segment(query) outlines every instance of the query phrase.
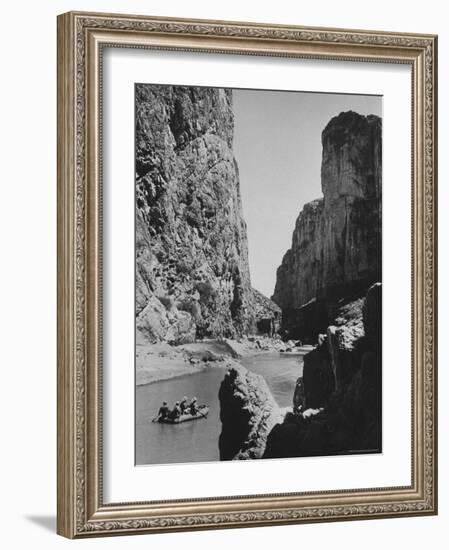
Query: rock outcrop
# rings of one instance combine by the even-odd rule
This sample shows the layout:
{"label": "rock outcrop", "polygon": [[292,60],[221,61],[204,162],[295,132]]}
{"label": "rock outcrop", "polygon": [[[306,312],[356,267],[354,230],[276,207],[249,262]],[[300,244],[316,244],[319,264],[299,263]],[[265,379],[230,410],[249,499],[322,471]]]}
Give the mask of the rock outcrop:
{"label": "rock outcrop", "polygon": [[263,377],[249,371],[244,367],[236,365],[227,372],[219,390],[220,412],[220,417],[222,424],[222,429],[219,439],[220,460],[242,460],[260,458],[264,455],[268,435],[274,426],[282,420],[281,412],[270,392],[268,387]]}
{"label": "rock outcrop", "polygon": [[256,331],[257,318],[249,272],[246,225],[242,213],[238,167],[232,151],[234,120],[232,105],[232,91],[223,89],[139,84],[136,88],[136,322],[138,343],[170,342],[180,344],[204,337],[234,337]]}
{"label": "rock outcrop", "polygon": [[[284,422],[275,426],[268,437],[264,458],[306,456],[358,452],[380,452],[382,447],[382,402],[381,393],[382,381],[381,362],[382,352],[381,329],[382,294],[381,284],[377,283],[370,288],[365,299],[358,300],[341,308],[335,320],[336,324],[328,328],[327,335],[316,349],[304,357],[303,377],[298,381],[294,402],[299,414],[287,416]],[[317,413],[311,415],[306,414],[312,407]]]}
{"label": "rock outcrop", "polygon": [[220,437],[220,455],[222,459],[277,458],[364,452],[380,452],[382,448],[382,402],[381,391],[382,383],[381,362],[382,352],[381,329],[382,295],[381,284],[377,283],[370,288],[366,297],[345,305],[338,310],[334,321],[316,349],[304,356],[303,376],[298,380],[293,400],[293,413],[288,413],[280,420],[280,412],[263,380],[242,367],[229,371],[221,385],[220,394],[222,433]]}
{"label": "rock outcrop", "polygon": [[278,269],[275,290],[272,298],[282,309],[282,325],[288,336],[315,341],[318,333],[324,331],[335,314],[338,303],[342,300],[351,301],[365,294],[370,285],[381,279],[381,171],[382,163],[381,118],[371,115],[366,117],[350,111],[342,113],[330,121],[322,133],[322,152],[321,184],[323,197],[305,205],[297,218],[291,245]]}

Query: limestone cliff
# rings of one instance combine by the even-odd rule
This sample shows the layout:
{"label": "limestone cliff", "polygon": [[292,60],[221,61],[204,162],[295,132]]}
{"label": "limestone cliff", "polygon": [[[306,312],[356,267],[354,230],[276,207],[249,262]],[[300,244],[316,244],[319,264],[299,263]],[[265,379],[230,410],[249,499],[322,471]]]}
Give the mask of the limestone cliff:
{"label": "limestone cliff", "polygon": [[164,341],[179,343],[191,341],[198,337],[211,336],[234,337],[254,330],[256,325],[248,261],[246,226],[242,213],[238,168],[232,151],[234,120],[231,91],[223,89],[139,84],[136,88],[136,320],[137,343]]}
{"label": "limestone cliff", "polygon": [[322,133],[322,153],[321,184],[323,197],[305,205],[299,215],[293,232],[292,243],[277,271],[277,278],[273,299],[282,309],[283,327],[290,336],[314,339],[319,332],[324,330],[334,314],[337,303],[341,300],[351,300],[364,294],[371,284],[381,280],[381,185],[382,173],[381,118],[372,115],[366,117],[350,111],[341,113],[330,121]]}

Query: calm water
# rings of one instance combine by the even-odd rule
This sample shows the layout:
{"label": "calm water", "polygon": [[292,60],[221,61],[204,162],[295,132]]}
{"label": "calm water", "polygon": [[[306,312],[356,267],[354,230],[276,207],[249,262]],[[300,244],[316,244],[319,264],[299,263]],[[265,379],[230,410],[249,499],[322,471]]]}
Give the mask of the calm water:
{"label": "calm water", "polygon": [[[225,368],[212,367],[211,369],[177,378],[137,387],[136,392],[136,464],[154,464],[210,461],[219,459],[218,439],[221,428],[219,417],[219,408],[218,393],[220,384],[226,372]],[[302,373],[302,356],[274,353],[245,358],[241,361],[248,369],[261,375],[265,378],[276,401],[282,407],[291,406],[295,382]],[[150,422],[156,414],[162,401],[167,401],[170,406],[184,395],[196,396],[199,402],[211,406],[207,419],[171,425]]]}

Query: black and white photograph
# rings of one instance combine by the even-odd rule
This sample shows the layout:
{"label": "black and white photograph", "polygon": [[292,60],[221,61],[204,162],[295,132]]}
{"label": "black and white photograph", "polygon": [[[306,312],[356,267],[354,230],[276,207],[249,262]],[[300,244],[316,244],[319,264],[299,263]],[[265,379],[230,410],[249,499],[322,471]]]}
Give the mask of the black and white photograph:
{"label": "black and white photograph", "polygon": [[291,91],[217,88],[140,83],[135,85],[135,459],[137,465],[324,456],[382,452],[382,96]]}
{"label": "black and white photograph", "polygon": [[323,550],[381,550],[396,541],[407,550],[444,550],[449,536],[449,406],[449,348],[443,341],[449,326],[449,215],[449,154],[449,102],[449,29],[446,4],[435,0],[403,4],[381,0],[370,6],[360,2],[210,1],[67,0],[3,3],[1,108],[2,146],[2,347],[2,549],[104,550],[126,546],[126,550],[274,550],[281,546]]}

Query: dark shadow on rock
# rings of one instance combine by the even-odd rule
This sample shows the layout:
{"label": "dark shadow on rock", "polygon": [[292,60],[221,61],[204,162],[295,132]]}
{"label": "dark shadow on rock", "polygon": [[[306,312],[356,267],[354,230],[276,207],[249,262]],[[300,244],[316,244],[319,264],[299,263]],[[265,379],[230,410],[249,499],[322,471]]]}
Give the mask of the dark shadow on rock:
{"label": "dark shadow on rock", "polygon": [[[382,287],[378,282],[369,289],[362,308],[356,307],[356,318],[347,317],[344,325],[337,327],[329,327],[326,338],[319,346],[304,357],[303,381],[298,382],[294,399],[294,406],[310,410],[314,413],[304,418],[302,414],[287,415],[282,423],[276,425],[268,435],[264,458],[281,458],[294,457],[382,451],[382,334],[381,329]],[[333,389],[334,372],[338,390]],[[335,363],[335,368],[331,369],[331,363]],[[347,309],[346,314],[352,313]]]}
{"label": "dark shadow on rock", "polygon": [[56,516],[52,515],[29,515],[24,517],[26,520],[39,526],[47,531],[54,533],[56,532]]}
{"label": "dark shadow on rock", "polygon": [[258,458],[262,458],[265,448],[268,435],[273,427],[282,420],[281,412],[272,395],[264,378],[260,375],[251,372],[243,367],[236,365],[229,370],[221,384],[219,392],[220,410],[220,419],[222,423],[222,429],[219,439],[220,460],[231,460],[235,459],[244,460]]}

